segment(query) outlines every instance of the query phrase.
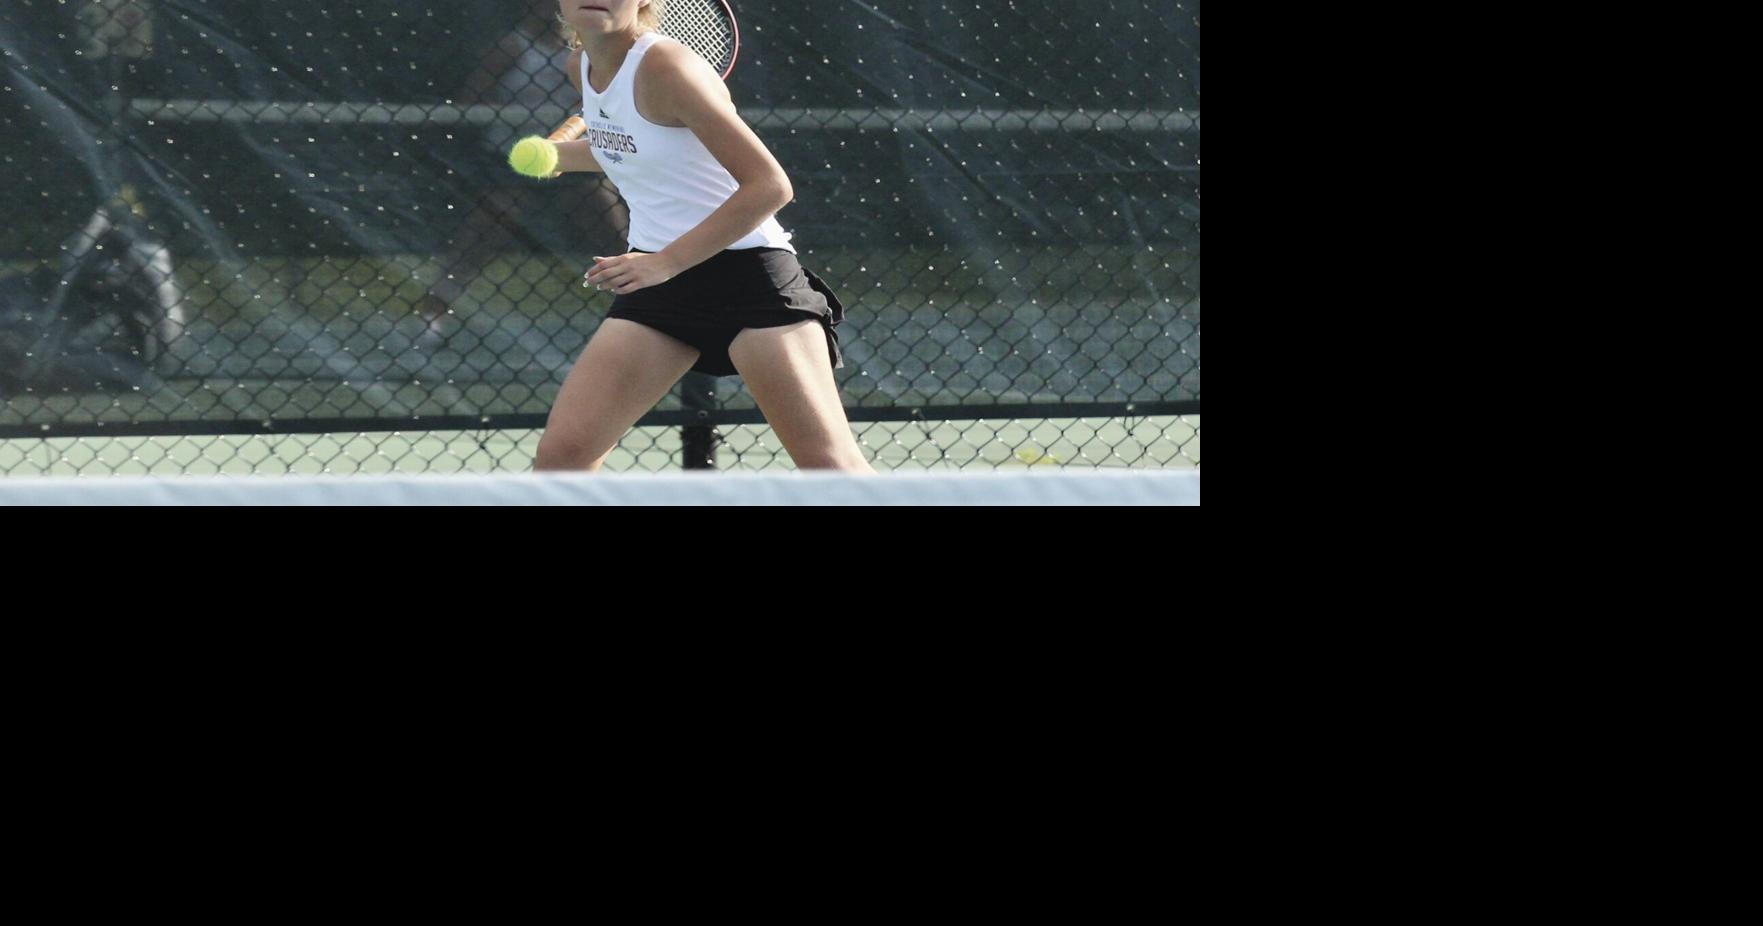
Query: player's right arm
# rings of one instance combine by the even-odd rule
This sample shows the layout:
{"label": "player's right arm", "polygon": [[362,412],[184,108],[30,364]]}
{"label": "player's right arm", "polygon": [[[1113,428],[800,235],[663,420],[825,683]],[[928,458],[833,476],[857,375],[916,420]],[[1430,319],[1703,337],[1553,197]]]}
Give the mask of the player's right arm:
{"label": "player's right arm", "polygon": [[589,142],[584,140],[556,144],[559,156],[557,169],[559,173],[584,172],[604,173],[603,169],[592,154]]}
{"label": "player's right arm", "polygon": [[[558,168],[559,173],[582,172],[592,172],[603,173],[603,169],[593,155],[590,143],[586,139],[556,143],[559,157]],[[571,84],[576,88],[579,97],[582,91],[581,82],[581,62],[583,53],[580,49],[569,52],[566,69]]]}

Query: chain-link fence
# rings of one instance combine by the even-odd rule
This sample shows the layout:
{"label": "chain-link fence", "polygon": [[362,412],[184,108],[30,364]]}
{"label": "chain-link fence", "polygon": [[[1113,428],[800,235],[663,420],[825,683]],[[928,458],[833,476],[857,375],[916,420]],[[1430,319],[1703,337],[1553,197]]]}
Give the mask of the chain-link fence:
{"label": "chain-link fence", "polygon": [[[506,169],[506,149],[521,135],[543,134],[581,106],[563,68],[555,0],[467,0],[446,6],[381,3],[343,9],[310,0],[9,0],[0,11],[0,168],[0,400],[0,474],[523,470],[557,389],[611,301],[578,285],[591,256],[622,252],[629,215],[601,175],[528,182]],[[741,0],[742,54],[729,83],[738,107],[790,173],[798,200],[780,214],[806,265],[828,280],[847,306],[840,386],[860,442],[880,467],[1071,465],[1187,466],[1199,464],[1199,2],[1150,0],[1075,8],[1050,2]],[[788,466],[740,381],[692,375],[632,433],[610,468]]]}

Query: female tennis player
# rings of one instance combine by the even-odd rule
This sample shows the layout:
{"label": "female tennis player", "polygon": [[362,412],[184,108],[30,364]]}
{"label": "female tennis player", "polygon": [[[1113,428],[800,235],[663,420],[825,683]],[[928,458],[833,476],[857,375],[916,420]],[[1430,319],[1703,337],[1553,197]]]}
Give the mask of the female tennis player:
{"label": "female tennis player", "polygon": [[819,277],[804,270],[775,214],[794,199],[791,182],[772,154],[739,115],[719,74],[700,55],[658,31],[664,0],[560,0],[561,17],[576,39],[567,67],[583,93],[587,137],[558,144],[559,172],[603,172],[619,190],[631,212],[630,253],[596,258],[584,284],[615,295],[611,310],[562,386],[539,445],[536,469],[597,471],[625,433],[689,371],[741,376],[798,468],[873,473],[851,433],[832,371],[843,364],[835,329],[844,308]]}

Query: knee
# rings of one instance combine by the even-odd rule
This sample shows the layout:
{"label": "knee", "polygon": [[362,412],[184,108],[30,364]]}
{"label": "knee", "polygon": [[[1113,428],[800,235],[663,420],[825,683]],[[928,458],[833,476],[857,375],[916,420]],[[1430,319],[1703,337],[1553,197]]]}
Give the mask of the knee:
{"label": "knee", "polygon": [[597,452],[583,443],[553,430],[547,430],[541,437],[535,457],[535,471],[584,472],[599,472],[609,452]]}

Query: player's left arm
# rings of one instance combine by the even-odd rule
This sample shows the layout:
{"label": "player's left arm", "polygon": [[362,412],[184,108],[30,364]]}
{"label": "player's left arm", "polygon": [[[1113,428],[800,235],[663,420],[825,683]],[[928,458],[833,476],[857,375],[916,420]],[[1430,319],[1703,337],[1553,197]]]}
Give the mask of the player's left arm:
{"label": "player's left arm", "polygon": [[648,96],[658,120],[685,124],[739,183],[738,192],[699,225],[657,255],[630,254],[598,261],[588,277],[589,284],[621,294],[660,284],[718,254],[751,233],[795,198],[793,188],[784,169],[738,112],[726,85],[706,61],[683,46],[670,41],[655,45],[642,63],[639,79],[655,92]]}

